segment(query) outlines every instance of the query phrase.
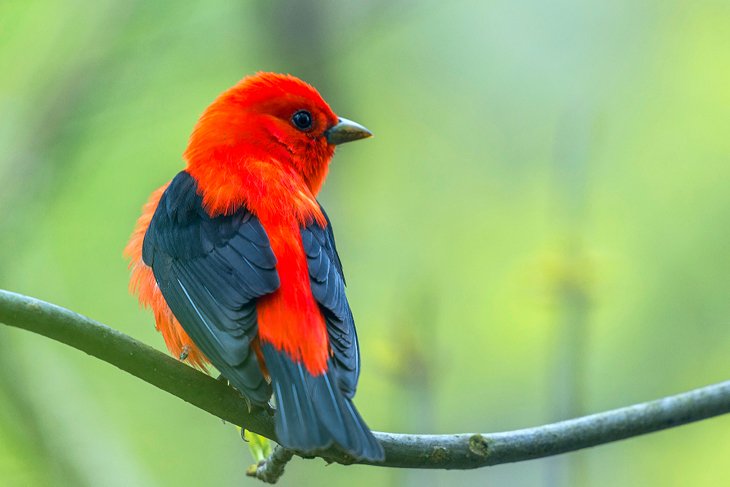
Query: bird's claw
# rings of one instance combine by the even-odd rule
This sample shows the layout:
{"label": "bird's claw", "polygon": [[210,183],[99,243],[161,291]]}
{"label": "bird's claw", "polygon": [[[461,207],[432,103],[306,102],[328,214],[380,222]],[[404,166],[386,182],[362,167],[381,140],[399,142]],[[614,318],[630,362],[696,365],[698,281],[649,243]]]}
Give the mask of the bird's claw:
{"label": "bird's claw", "polygon": [[183,346],[179,356],[179,360],[181,361],[185,361],[188,356],[190,352],[190,346],[186,344],[186,345]]}

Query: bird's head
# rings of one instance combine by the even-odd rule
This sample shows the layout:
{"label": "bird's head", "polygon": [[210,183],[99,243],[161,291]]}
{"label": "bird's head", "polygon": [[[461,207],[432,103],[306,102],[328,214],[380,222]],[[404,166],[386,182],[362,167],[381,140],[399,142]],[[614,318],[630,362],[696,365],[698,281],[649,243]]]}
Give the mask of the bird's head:
{"label": "bird's head", "polygon": [[184,156],[190,167],[203,165],[211,169],[216,164],[226,164],[226,169],[233,172],[253,161],[257,164],[269,162],[279,165],[287,165],[299,174],[315,195],[325,176],[336,145],[368,137],[373,134],[357,123],[338,117],[313,86],[293,76],[271,73],[258,73],[244,79],[218,97],[205,111],[196,125]]}

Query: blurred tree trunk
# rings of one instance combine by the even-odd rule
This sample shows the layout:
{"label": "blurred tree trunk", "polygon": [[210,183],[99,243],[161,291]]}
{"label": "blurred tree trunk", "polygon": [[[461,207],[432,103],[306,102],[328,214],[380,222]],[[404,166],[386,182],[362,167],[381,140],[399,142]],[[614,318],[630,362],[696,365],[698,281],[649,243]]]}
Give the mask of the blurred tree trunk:
{"label": "blurred tree trunk", "polygon": [[319,91],[326,94],[325,99],[336,100],[337,96],[332,90],[339,85],[334,78],[334,54],[331,24],[332,18],[331,11],[339,7],[339,3],[307,2],[293,0],[260,1],[257,5],[259,14],[258,18],[264,19],[265,26],[260,30],[267,37],[261,45],[268,46],[274,61],[280,70],[297,76],[317,87]]}
{"label": "blurred tree trunk", "polygon": [[[583,107],[577,107],[565,114],[557,128],[555,161],[552,169],[558,232],[562,232],[556,273],[551,288],[556,310],[554,340],[554,361],[550,371],[551,422],[585,415],[586,376],[591,308],[589,281],[589,264],[584,246],[583,228],[586,217],[588,172],[594,124],[590,113]],[[585,485],[588,479],[583,455],[579,453],[568,457],[559,457],[548,461],[547,486]]]}
{"label": "blurred tree trunk", "polygon": [[[393,355],[396,359],[396,368],[392,372],[391,382],[397,386],[397,390],[393,391],[394,403],[401,406],[392,409],[399,417],[396,422],[407,431],[433,431],[435,418],[434,409],[434,378],[438,369],[438,359],[433,352],[438,349],[436,323],[435,319],[437,298],[419,283],[428,282],[428,279],[411,279],[403,289],[413,289],[412,294],[406,297],[398,315],[391,326],[394,335],[390,337],[390,343],[394,344]],[[394,486],[403,486],[420,487],[436,485],[435,475],[431,472],[420,470],[398,470],[393,472],[392,482]]]}

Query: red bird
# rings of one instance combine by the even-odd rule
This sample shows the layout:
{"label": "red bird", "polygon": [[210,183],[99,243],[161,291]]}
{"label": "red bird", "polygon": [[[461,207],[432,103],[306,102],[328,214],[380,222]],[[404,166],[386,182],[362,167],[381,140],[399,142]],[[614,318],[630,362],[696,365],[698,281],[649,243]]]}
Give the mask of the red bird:
{"label": "red bird", "polygon": [[184,157],[188,167],[152,194],[125,250],[132,271],[130,287],[143,305],[153,310],[157,327],[171,353],[202,369],[209,362],[254,405],[265,405],[274,395],[276,434],[281,445],[309,454],[335,444],[355,458],[376,461],[384,459],[383,450],[352,404],[359,373],[360,359],[354,322],[345,293],[345,282],[329,219],[316,198],[337,145],[372,135],[360,125],[337,116],[313,87],[292,76],[258,72],[223,93],[206,109],[192,132]]}

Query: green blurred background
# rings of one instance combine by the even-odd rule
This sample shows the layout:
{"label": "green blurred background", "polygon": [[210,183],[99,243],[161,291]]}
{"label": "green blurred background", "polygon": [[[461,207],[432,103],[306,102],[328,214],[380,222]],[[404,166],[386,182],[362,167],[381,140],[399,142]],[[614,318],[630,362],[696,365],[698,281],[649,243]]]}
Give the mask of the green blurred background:
{"label": "green blurred background", "polygon": [[[183,167],[180,155],[196,118],[216,94],[258,69],[293,73],[316,85],[338,113],[365,124],[377,137],[339,149],[321,197],[333,221],[361,339],[363,372],[356,402],[374,430],[433,433],[510,430],[647,400],[728,378],[730,341],[730,4],[727,0],[581,1],[286,1],[254,2],[28,1],[2,0],[0,12],[0,287],[64,305],[164,350],[151,318],[127,292],[128,272],[121,253],[146,196]],[[252,458],[233,427],[106,364],[39,336],[0,326],[0,479],[7,486],[137,486],[258,485],[243,475]],[[292,461],[281,486],[349,485],[636,486],[730,485],[730,418],[726,417],[556,458],[468,472],[422,472]]]}

